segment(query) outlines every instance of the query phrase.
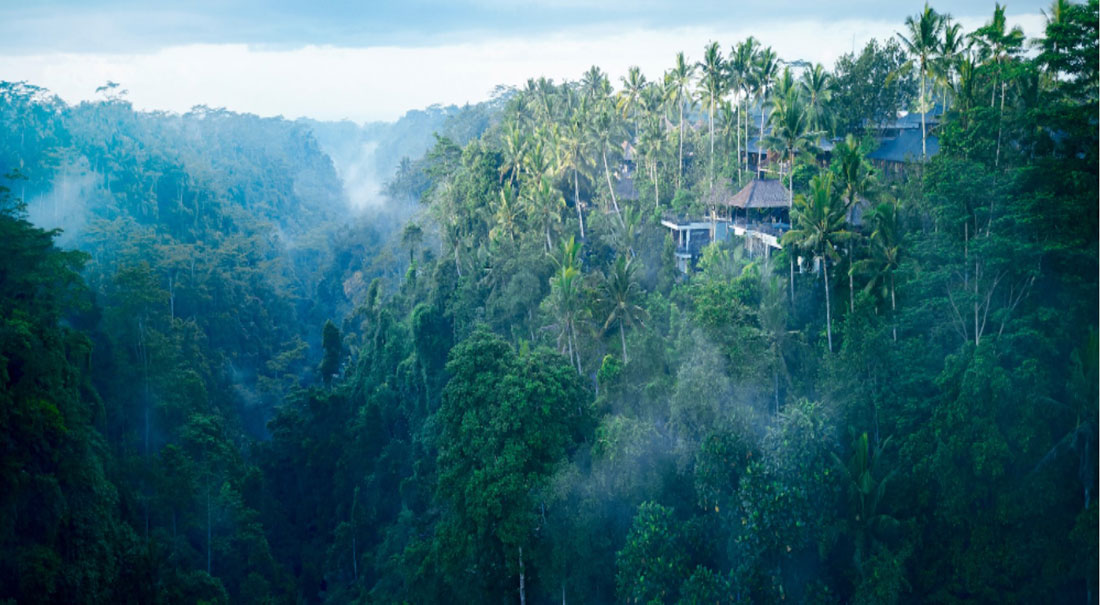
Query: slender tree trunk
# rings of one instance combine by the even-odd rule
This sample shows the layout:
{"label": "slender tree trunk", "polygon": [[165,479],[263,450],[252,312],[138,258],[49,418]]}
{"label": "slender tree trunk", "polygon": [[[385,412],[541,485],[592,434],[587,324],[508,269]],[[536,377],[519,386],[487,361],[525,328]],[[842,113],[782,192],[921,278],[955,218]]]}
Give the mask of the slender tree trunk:
{"label": "slender tree trunk", "polygon": [[[681,97],[679,101],[679,111],[680,115],[679,124],[679,163],[677,179],[677,188],[678,190],[682,188],[683,156],[683,138],[684,134],[683,123],[683,101]],[[564,585],[563,587],[563,602],[564,600]]]}
{"label": "slender tree trunk", "polygon": [[761,99],[761,113],[758,143],[758,155],[757,178],[762,178],[763,168],[763,162],[765,155],[762,148],[763,142],[764,115],[765,113],[764,107],[765,97],[765,93],[762,92]]}
{"label": "slender tree trunk", "polygon": [[828,257],[822,257],[823,262],[822,263],[824,276],[825,288],[827,319],[827,336],[829,352],[832,353],[831,320],[831,310],[828,273],[827,267]]}
{"label": "slender tree trunk", "polygon": [[926,111],[925,86],[926,72],[924,62],[922,59],[921,72],[921,90],[920,94],[921,110],[922,145],[922,158],[927,159],[926,140]]}
{"label": "slender tree trunk", "polygon": [[891,297],[892,321],[893,339],[896,343],[897,339],[896,305],[895,284],[893,273],[890,277],[891,283],[890,289]]}
{"label": "slender tree trunk", "polygon": [[578,373],[582,373],[582,367],[580,357],[579,343],[577,341],[575,329],[575,323],[570,319],[570,330],[572,338],[576,352],[576,362]]}
{"label": "slender tree trunk", "polygon": [[574,167],[574,181],[575,207],[578,215],[580,236],[583,241],[585,237],[584,223],[582,211],[579,202],[579,187],[577,170]]}
{"label": "slender tree trunk", "polygon": [[709,113],[710,161],[710,187],[713,188],[714,174],[714,127],[713,118],[715,100],[712,94],[711,99]]}
{"label": "slender tree trunk", "polygon": [[605,175],[609,187],[609,191],[613,204],[614,209],[621,225],[625,227],[616,199],[612,182],[610,177],[610,173],[606,157],[606,150],[602,150],[602,159],[605,169]]}
{"label": "slender tree trunk", "polygon": [[[999,167],[999,158],[1001,147],[1002,138],[1003,118],[1006,85],[1002,81],[1000,85],[1001,90],[1000,107],[998,121],[998,134],[995,161],[995,169]],[[992,214],[989,220],[992,221]]]}
{"label": "slender tree trunk", "polygon": [[849,265],[849,287],[850,309],[850,313],[854,313],[854,278],[851,270],[852,264],[852,255],[851,242],[847,247],[847,253]]}
{"label": "slender tree trunk", "polygon": [[625,331],[622,319],[619,320],[621,342],[623,357],[623,362],[625,366],[628,363],[627,352],[625,341]]}
{"label": "slender tree trunk", "polygon": [[742,120],[740,103],[738,103],[737,109],[738,109],[736,117],[736,133],[735,135],[737,143],[737,159],[736,163],[738,168],[738,186],[740,186],[742,179],[741,150],[741,124]]}
{"label": "slender tree trunk", "polygon": [[525,579],[524,564],[522,546],[518,546],[519,560],[519,592],[521,605],[525,605],[526,601],[525,584]]}
{"label": "slender tree trunk", "polygon": [[794,256],[795,254],[792,246],[788,254],[790,262],[790,300],[793,309],[794,301],[795,288],[794,281]]}
{"label": "slender tree trunk", "polygon": [[657,161],[653,159],[653,199],[658,201],[653,201],[653,208],[661,208],[661,191],[660,186],[657,181]]}

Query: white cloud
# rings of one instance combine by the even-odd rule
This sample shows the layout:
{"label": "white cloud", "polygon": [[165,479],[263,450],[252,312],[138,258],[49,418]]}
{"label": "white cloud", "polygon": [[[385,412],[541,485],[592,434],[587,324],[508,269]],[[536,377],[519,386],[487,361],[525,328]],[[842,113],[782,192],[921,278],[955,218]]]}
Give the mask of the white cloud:
{"label": "white cloud", "polygon": [[[0,57],[0,79],[23,80],[49,88],[70,103],[94,97],[94,89],[109,79],[122,83],[135,107],[182,112],[199,103],[262,115],[307,116],[319,119],[393,120],[409,109],[436,104],[459,104],[484,100],[497,84],[520,86],[530,77],[577,79],[592,63],[601,66],[616,82],[630,65],[639,65],[649,78],[658,77],[680,49],[696,60],[711,39],[721,43],[726,54],[731,45],[751,34],[789,60],[804,59],[831,65],[839,55],[860,47],[873,37],[891,37],[901,24],[867,20],[842,20],[826,23],[803,21],[777,21],[730,28],[690,27],[660,30],[646,29],[588,31],[416,47],[375,46],[362,48],[309,46],[288,50],[268,49],[238,45],[197,45],[177,46],[142,54],[49,54]],[[1030,37],[1042,31],[1041,15],[1020,15],[1011,21],[1022,25]],[[985,18],[960,18],[966,30],[979,26]]]}

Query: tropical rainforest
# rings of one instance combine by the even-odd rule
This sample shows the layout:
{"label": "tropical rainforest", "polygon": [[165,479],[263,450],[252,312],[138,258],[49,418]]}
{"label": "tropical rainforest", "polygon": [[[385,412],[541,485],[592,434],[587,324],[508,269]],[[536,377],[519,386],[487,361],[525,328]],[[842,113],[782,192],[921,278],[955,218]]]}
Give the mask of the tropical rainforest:
{"label": "tropical rainforest", "polygon": [[[902,33],[847,53],[831,68],[784,60],[754,39],[701,46],[697,61],[682,53],[653,81],[636,68],[615,83],[596,65],[574,81],[532,80],[478,105],[411,112],[395,125],[289,121],[199,106],[186,113],[136,111],[113,82],[97,100],[71,105],[29,82],[0,83],[0,498],[0,602],[5,603],[1043,603],[1097,602],[1098,3],[1058,1],[1047,11],[1044,35],[1031,40],[1007,24],[1003,7],[973,32],[927,5],[898,27]],[[677,270],[677,244],[660,220],[669,214],[709,216],[715,188],[739,189],[760,174],[780,173],[794,200],[781,249],[759,255],[737,237],[708,245],[689,274]],[[868,158],[885,125],[905,113],[920,122],[921,151],[897,170]],[[625,164],[633,164],[633,192],[621,188]],[[376,200],[349,209],[352,194]]]}

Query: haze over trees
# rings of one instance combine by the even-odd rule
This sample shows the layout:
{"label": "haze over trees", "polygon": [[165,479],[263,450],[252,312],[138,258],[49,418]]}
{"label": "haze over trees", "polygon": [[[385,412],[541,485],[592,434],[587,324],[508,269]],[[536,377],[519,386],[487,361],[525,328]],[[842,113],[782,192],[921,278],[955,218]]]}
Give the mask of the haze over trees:
{"label": "haze over trees", "polygon": [[[998,5],[985,25],[969,33],[931,5],[915,11],[894,39],[873,41],[829,66],[788,63],[758,41],[706,41],[671,58],[664,75],[631,70],[615,83],[596,65],[568,83],[536,78],[479,106],[411,114],[393,127],[285,121],[198,107],[183,115],[134,111],[116,85],[103,87],[104,100],[70,105],[28,82],[0,84],[0,399],[0,600],[22,603],[577,602],[743,603],[1096,602],[1097,537],[1098,3],[1055,2],[1041,38],[1024,40]],[[755,255],[737,238],[706,246],[693,273],[678,272],[663,216],[709,216],[717,188],[737,189],[759,175],[780,179],[791,190],[792,222],[777,253]],[[351,173],[365,144],[379,144],[372,161],[396,168],[385,184],[386,209],[349,210]],[[889,172],[868,156],[900,111],[919,117],[922,152]]]}

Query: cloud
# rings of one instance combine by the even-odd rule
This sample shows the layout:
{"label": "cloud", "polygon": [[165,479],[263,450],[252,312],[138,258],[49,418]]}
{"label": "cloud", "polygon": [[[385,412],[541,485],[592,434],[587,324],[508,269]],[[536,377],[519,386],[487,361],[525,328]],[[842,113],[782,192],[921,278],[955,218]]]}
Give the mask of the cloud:
{"label": "cloud", "polygon": [[[520,86],[530,77],[577,79],[590,65],[597,64],[610,74],[615,84],[631,65],[638,65],[652,80],[669,67],[676,52],[684,50],[690,59],[697,59],[708,41],[720,41],[724,51],[750,34],[774,48],[784,60],[803,59],[831,66],[839,55],[861,47],[871,38],[887,38],[899,29],[901,23],[878,20],[844,19],[829,22],[778,20],[734,26],[617,29],[603,26],[530,36],[487,38],[435,45],[350,47],[318,45],[282,49],[235,44],[189,44],[138,53],[52,53],[0,57],[0,79],[23,80],[49,88],[70,103],[93,98],[95,88],[108,80],[120,81],[137,109],[183,111],[200,104],[269,116],[306,117],[325,120],[348,119],[357,121],[394,120],[408,110],[436,104],[460,104],[485,100],[497,84]],[[1029,37],[1042,32],[1041,15],[1020,15],[1010,21],[1022,25]],[[959,18],[968,30],[981,25],[985,18]]]}

